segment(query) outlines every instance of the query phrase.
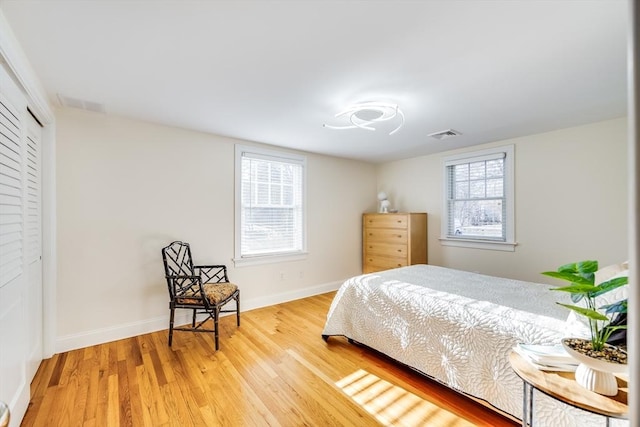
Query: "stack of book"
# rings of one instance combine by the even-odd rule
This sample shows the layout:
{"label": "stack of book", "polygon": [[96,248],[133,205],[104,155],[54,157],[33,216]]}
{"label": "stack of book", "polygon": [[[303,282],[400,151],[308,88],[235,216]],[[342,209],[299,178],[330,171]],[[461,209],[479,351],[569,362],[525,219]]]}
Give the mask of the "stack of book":
{"label": "stack of book", "polygon": [[565,350],[561,344],[553,345],[543,345],[521,344],[517,344],[514,350],[539,370],[548,371],[575,372],[579,362],[572,358]]}

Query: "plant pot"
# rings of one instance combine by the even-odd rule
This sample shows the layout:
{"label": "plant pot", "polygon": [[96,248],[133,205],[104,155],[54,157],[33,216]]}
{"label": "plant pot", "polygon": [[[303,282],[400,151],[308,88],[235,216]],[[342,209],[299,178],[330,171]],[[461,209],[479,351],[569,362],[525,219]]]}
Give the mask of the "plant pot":
{"label": "plant pot", "polygon": [[[615,396],[618,392],[617,380],[613,373],[626,373],[628,370],[628,365],[619,363],[611,362],[601,358],[595,358],[580,352],[571,347],[566,341],[575,340],[586,342],[591,342],[586,339],[566,338],[562,340],[562,345],[569,354],[580,363],[576,370],[575,375],[576,382],[583,387],[596,393],[608,396]],[[605,344],[611,348],[615,347]]]}

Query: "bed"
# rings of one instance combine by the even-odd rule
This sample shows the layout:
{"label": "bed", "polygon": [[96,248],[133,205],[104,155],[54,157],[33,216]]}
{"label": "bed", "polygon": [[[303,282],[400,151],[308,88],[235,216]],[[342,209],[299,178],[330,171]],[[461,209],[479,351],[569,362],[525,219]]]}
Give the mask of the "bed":
{"label": "bed", "polygon": [[[348,279],[339,289],[329,310],[322,336],[330,345],[329,337],[342,336],[380,352],[455,390],[481,400],[498,409],[517,418],[522,419],[522,383],[510,367],[507,356],[517,343],[542,344],[556,344],[564,336],[585,333],[567,326],[568,311],[555,303],[559,301],[568,302],[568,294],[550,291],[547,285],[494,277],[429,265],[415,265],[406,267],[358,276]],[[544,395],[537,393],[535,397],[535,425],[540,426],[602,426],[603,418],[563,405]],[[625,420],[615,420],[612,425],[629,425]]]}

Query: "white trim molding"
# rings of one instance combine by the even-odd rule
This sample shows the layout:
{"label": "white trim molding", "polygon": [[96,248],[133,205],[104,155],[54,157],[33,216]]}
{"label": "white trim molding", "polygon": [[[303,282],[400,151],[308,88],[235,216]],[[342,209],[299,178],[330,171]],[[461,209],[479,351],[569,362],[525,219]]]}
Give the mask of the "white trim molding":
{"label": "white trim molding", "polygon": [[55,121],[55,117],[53,111],[50,106],[44,89],[40,81],[28,60],[11,29],[10,25],[1,9],[0,11],[0,57],[7,65],[19,84],[25,92],[29,102],[29,106],[34,114],[43,125],[49,124]]}
{"label": "white trim molding", "polygon": [[[168,329],[169,319],[169,314],[135,322],[125,323],[75,334],[66,335],[58,338],[55,347],[56,353],[60,353],[144,334]],[[337,281],[267,296],[246,300],[241,300],[241,312],[292,301],[337,290],[344,281]],[[191,316],[189,312],[176,313],[175,324],[186,324],[191,322]]]}
{"label": "white trim molding", "polygon": [[5,16],[0,9],[0,63],[4,63],[7,70],[26,96],[29,109],[37,118],[43,126],[42,141],[43,152],[42,169],[43,186],[42,191],[42,238],[43,276],[42,280],[43,292],[43,299],[47,302],[43,307],[43,358],[49,358],[53,356],[55,347],[57,318],[56,307],[57,272],[56,225],[56,174],[55,170],[56,154],[56,137],[55,116],[47,98],[46,92],[13,33]]}
{"label": "white trim molding", "polygon": [[[443,182],[443,219],[441,223],[441,236],[439,240],[442,246],[462,247],[476,249],[483,249],[503,251],[514,251],[517,244],[515,237],[515,157],[515,146],[513,145],[499,146],[482,150],[470,151],[442,158]],[[449,183],[448,166],[478,161],[493,160],[497,155],[502,155],[504,159],[504,173],[503,188],[505,200],[505,216],[502,221],[506,221],[504,241],[490,238],[484,239],[473,236],[468,238],[449,236],[448,223],[449,214],[448,205],[448,189]]]}
{"label": "white trim molding", "polygon": [[444,238],[438,238],[443,246],[461,247],[479,249],[485,249],[501,251],[509,251],[514,252],[517,245],[517,242],[504,242],[496,241],[494,242],[490,241],[466,239]]}
{"label": "white trim molding", "polygon": [[[235,245],[233,262],[236,267],[293,261],[306,259],[307,254],[307,156],[281,150],[266,149],[261,147],[247,145],[235,144],[235,201],[234,240]],[[289,163],[301,166],[301,205],[301,222],[300,227],[301,247],[291,251],[270,253],[266,252],[248,255],[243,255],[242,242],[242,176],[243,158],[258,159],[277,162]]]}

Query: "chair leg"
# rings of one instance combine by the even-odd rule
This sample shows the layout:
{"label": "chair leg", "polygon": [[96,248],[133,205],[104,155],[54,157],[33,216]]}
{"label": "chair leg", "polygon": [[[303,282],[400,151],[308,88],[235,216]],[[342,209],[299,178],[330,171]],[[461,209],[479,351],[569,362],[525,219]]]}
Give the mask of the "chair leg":
{"label": "chair leg", "polygon": [[215,346],[215,350],[216,352],[219,348],[219,331],[218,326],[219,314],[219,310],[217,306],[214,310],[214,328]]}
{"label": "chair leg", "polygon": [[236,302],[237,312],[237,325],[239,328],[240,324],[240,297],[239,292],[236,298],[235,297]]}
{"label": "chair leg", "polygon": [[172,345],[172,340],[174,323],[174,319],[175,309],[171,303],[170,308],[170,318],[169,331],[168,344],[170,348]]}
{"label": "chair leg", "polygon": [[192,324],[192,328],[195,328],[196,320],[196,316],[197,312],[196,309],[193,309]]}

